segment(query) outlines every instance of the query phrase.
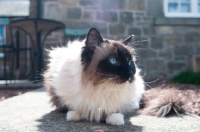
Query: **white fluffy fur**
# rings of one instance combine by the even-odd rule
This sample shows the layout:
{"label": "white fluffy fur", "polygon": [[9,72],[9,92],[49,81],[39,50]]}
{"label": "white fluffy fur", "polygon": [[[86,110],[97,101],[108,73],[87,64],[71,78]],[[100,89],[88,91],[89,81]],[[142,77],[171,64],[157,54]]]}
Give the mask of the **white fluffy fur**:
{"label": "white fluffy fur", "polygon": [[[94,86],[92,82],[88,82],[86,86],[83,86],[81,82],[82,65],[81,64],[81,49],[84,45],[84,42],[75,41],[68,44],[68,47],[56,48],[50,52],[50,64],[51,70],[54,77],[51,85],[55,88],[55,92],[58,97],[60,97],[61,102],[63,106],[68,106],[69,110],[77,111],[80,115],[82,119],[98,122],[102,119],[102,114],[103,112],[106,116],[110,115],[109,120],[109,124],[124,124],[121,115],[117,114],[118,115],[113,115],[110,114],[116,113],[124,113],[131,112],[139,108],[139,102],[144,91],[144,87],[143,80],[139,74],[139,70],[137,67],[134,81],[131,83],[127,82],[122,84],[112,84],[108,82],[101,85]],[[119,118],[118,122],[113,123],[112,119],[117,119]]]}
{"label": "white fluffy fur", "polygon": [[110,115],[106,118],[106,122],[107,124],[116,125],[124,125],[124,115],[119,113],[114,113]]}
{"label": "white fluffy fur", "polygon": [[80,114],[76,111],[68,111],[66,115],[67,122],[68,121],[80,121],[81,119],[81,118]]}

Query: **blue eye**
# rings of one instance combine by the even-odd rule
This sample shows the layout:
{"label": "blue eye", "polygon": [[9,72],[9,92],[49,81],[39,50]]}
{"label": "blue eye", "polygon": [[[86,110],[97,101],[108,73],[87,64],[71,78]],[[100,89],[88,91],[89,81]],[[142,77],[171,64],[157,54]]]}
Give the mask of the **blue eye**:
{"label": "blue eye", "polygon": [[116,59],[114,58],[110,58],[109,60],[111,64],[116,65],[117,63]]}
{"label": "blue eye", "polygon": [[128,63],[129,67],[131,64],[131,59]]}

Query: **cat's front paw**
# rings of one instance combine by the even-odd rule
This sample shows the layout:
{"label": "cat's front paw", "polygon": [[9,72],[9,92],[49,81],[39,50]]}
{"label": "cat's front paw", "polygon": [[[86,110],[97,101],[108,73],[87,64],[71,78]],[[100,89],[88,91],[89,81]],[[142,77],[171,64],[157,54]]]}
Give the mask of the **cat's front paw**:
{"label": "cat's front paw", "polygon": [[81,118],[80,114],[76,111],[68,111],[66,115],[67,122],[68,121],[80,121],[81,119]]}
{"label": "cat's front paw", "polygon": [[106,124],[117,125],[124,125],[124,115],[119,113],[114,113],[110,115],[106,118]]}

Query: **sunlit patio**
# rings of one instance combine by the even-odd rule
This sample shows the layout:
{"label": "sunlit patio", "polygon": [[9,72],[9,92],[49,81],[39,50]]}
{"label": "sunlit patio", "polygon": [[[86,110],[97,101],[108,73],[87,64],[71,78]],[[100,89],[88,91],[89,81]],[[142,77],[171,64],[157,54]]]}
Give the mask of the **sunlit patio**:
{"label": "sunlit patio", "polygon": [[97,123],[85,121],[71,122],[66,122],[66,113],[59,112],[55,108],[51,106],[50,99],[43,85],[43,74],[46,69],[46,65],[48,62],[48,54],[47,50],[62,46],[66,46],[68,41],[73,41],[75,38],[81,40],[85,38],[90,28],[95,27],[100,31],[103,37],[116,40],[121,39],[133,34],[133,46],[136,50],[137,54],[137,59],[136,63],[141,70],[141,74],[145,81],[146,89],[150,89],[165,84],[176,84],[179,88],[183,87],[200,89],[200,0],[0,0],[0,99],[0,132],[19,132],[23,131],[62,132],[134,132],[168,132],[172,131],[177,132],[200,132],[200,117],[195,115],[183,114],[170,114],[162,118],[137,114],[133,112],[125,115],[125,125],[119,126],[106,125],[105,123]]}

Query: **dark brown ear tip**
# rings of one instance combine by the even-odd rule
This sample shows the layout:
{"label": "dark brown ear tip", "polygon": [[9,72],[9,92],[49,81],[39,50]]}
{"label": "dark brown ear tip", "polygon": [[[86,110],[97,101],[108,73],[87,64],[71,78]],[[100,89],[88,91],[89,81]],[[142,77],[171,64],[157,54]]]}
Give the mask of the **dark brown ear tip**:
{"label": "dark brown ear tip", "polygon": [[99,31],[95,28],[94,27],[90,29],[88,33],[89,33],[94,30],[95,32],[96,30],[99,34]]}
{"label": "dark brown ear tip", "polygon": [[134,36],[133,34],[131,35],[125,39],[123,41],[124,44],[127,45],[128,45],[128,44]]}
{"label": "dark brown ear tip", "polygon": [[[90,45],[91,47],[91,43],[93,47],[93,45],[97,45],[102,42],[103,42],[103,38],[101,37],[100,33],[97,29],[93,27],[93,28],[90,29],[87,35],[86,41],[86,45]],[[95,42],[97,43],[94,43]]]}
{"label": "dark brown ear tip", "polygon": [[131,39],[135,36],[133,35],[134,34],[130,35],[127,39]]}
{"label": "dark brown ear tip", "polygon": [[89,30],[98,30],[94,27],[93,27]]}

